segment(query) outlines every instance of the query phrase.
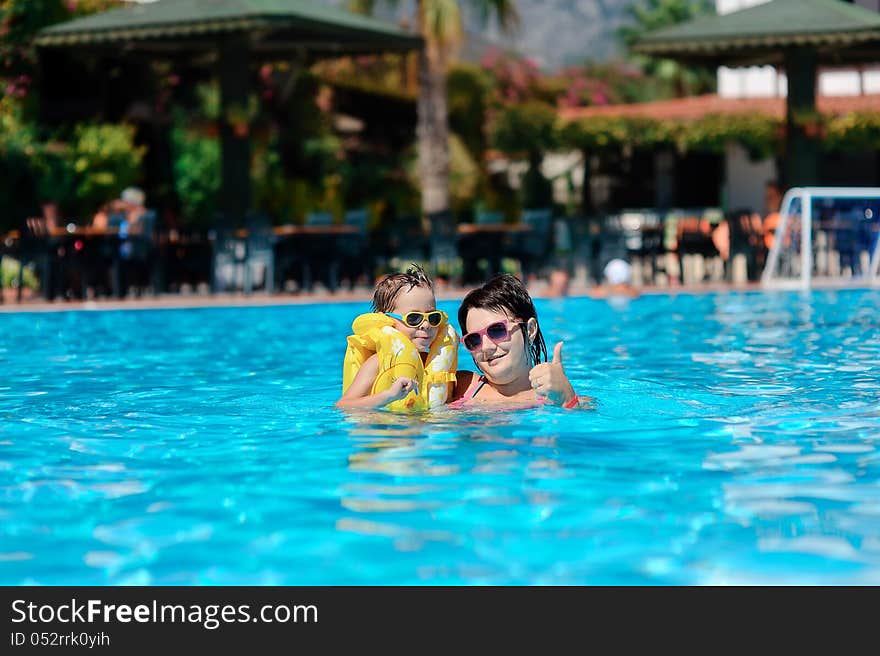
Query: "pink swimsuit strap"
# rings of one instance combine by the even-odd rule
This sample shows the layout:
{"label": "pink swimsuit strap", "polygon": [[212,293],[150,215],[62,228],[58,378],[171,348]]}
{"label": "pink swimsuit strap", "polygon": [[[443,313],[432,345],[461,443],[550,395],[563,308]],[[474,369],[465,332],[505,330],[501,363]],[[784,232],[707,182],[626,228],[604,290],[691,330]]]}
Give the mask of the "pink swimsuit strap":
{"label": "pink swimsuit strap", "polygon": [[469,400],[474,398],[476,394],[482,387],[487,381],[485,376],[472,377],[473,378],[468,388],[462,398],[464,400]]}
{"label": "pink swimsuit strap", "polygon": [[481,387],[487,382],[484,376],[473,376],[469,386],[462,397],[455,401],[454,401],[447,405],[451,408],[459,408],[468,401],[472,400]]}

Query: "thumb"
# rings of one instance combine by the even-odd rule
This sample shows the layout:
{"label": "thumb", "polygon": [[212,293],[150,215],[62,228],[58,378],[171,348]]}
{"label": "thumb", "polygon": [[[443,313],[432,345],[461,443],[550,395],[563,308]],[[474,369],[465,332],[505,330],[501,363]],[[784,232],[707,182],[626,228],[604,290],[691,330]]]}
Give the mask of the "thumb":
{"label": "thumb", "polygon": [[554,363],[562,364],[562,352],[563,342],[560,342],[555,345],[552,361]]}

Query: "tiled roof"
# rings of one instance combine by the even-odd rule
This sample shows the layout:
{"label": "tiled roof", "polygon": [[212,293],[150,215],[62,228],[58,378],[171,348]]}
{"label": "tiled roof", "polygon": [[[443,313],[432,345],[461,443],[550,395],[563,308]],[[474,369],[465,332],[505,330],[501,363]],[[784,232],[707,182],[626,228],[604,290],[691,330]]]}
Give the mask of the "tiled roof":
{"label": "tiled roof", "polygon": [[[786,99],[781,97],[743,98],[725,98],[714,95],[703,95],[667,100],[629,104],[567,108],[559,111],[560,118],[567,121],[603,116],[624,117],[645,117],[659,119],[690,120],[713,114],[732,114],[759,113],[781,119],[785,118],[786,108]],[[840,114],[856,111],[874,110],[880,112],[880,93],[860,96],[817,96],[817,108],[820,113]]]}
{"label": "tiled roof", "polygon": [[852,46],[857,44],[876,43],[880,37],[880,13],[838,0],[774,0],[724,15],[705,16],[647,33],[633,48],[638,53],[659,56],[722,56],[740,52],[753,52],[792,46]]}
{"label": "tiled roof", "polygon": [[153,3],[135,5],[94,14],[51,26],[41,31],[36,39],[38,46],[67,46],[81,44],[106,44],[181,38],[197,39],[202,36],[239,32],[256,34],[283,31],[296,34],[305,47],[315,41],[334,41],[340,49],[351,43],[383,46],[389,50],[400,48],[418,48],[421,44],[421,38],[393,25],[340,8],[309,0],[160,0]]}

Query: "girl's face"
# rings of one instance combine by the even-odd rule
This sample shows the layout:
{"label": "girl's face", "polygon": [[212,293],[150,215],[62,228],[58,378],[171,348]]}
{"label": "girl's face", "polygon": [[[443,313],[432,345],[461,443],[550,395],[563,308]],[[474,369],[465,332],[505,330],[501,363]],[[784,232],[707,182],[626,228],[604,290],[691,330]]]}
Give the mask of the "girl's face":
{"label": "girl's face", "polygon": [[[512,383],[523,377],[527,377],[532,365],[528,350],[530,343],[526,341],[522,328],[523,320],[503,312],[481,308],[473,308],[468,311],[466,319],[466,333],[485,329],[490,324],[507,321],[509,329],[507,340],[502,340],[497,343],[484,334],[479,349],[470,352],[477,367],[494,384],[504,385]],[[530,341],[537,334],[537,321],[532,318],[525,322]]]}
{"label": "girl's face", "polygon": [[[430,289],[423,287],[406,288],[400,292],[391,311],[395,314],[402,316],[411,311],[430,312],[436,310],[436,303],[434,294]],[[438,332],[438,327],[431,327],[427,321],[423,321],[420,326],[413,328],[394,318],[395,328],[408,337],[420,352],[428,352]]]}

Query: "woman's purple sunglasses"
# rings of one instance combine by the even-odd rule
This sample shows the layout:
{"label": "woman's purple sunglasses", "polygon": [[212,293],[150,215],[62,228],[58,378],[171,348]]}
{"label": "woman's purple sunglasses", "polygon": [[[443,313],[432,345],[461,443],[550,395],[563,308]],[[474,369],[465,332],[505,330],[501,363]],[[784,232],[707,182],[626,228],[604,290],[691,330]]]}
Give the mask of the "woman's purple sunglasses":
{"label": "woman's purple sunglasses", "polygon": [[511,337],[511,327],[521,325],[522,322],[499,321],[492,323],[480,330],[468,333],[461,338],[461,342],[463,343],[467,350],[473,352],[479,350],[482,344],[482,336],[485,335],[492,341],[497,344],[498,343],[509,341]]}

